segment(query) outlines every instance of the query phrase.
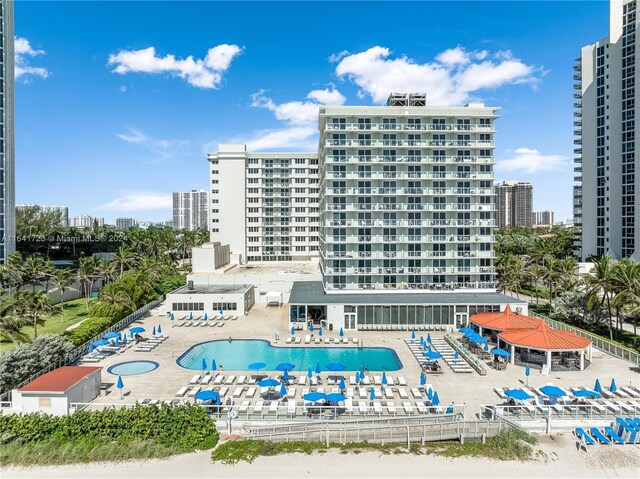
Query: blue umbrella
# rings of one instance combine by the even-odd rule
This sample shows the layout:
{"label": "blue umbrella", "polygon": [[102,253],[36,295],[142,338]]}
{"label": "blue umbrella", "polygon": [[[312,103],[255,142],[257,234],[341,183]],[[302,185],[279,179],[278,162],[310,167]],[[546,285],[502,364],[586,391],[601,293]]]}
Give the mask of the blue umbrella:
{"label": "blue umbrella", "polygon": [[117,338],[121,335],[117,332],[108,332],[110,333],[106,333],[103,337],[103,339],[108,339]]}
{"label": "blue umbrella", "polygon": [[386,371],[383,371],[382,380],[382,385],[384,385],[388,384],[388,381],[386,375]]}
{"label": "blue umbrella", "polygon": [[320,374],[321,370],[321,368],[319,362],[320,361],[317,361],[315,369],[316,374]]}
{"label": "blue umbrella", "polygon": [[465,334],[474,332],[473,331],[473,329],[466,327],[465,327],[458,329],[458,332]]}
{"label": "blue umbrella", "polygon": [[434,351],[428,351],[422,354],[429,359],[436,360],[434,359],[439,359],[443,356],[439,353]]}
{"label": "blue umbrella", "polygon": [[489,351],[489,347],[487,342],[485,342],[484,345],[484,351],[487,352]]}
{"label": "blue umbrella", "polygon": [[307,394],[303,396],[303,399],[307,401],[315,402],[323,400],[327,397],[324,393],[317,392],[313,392]]}
{"label": "blue umbrella", "polygon": [[124,385],[121,376],[118,376],[118,379],[116,387],[119,389],[120,389],[120,399],[123,399],[123,392],[122,392]]}
{"label": "blue umbrella", "polygon": [[342,337],[344,336],[344,332],[342,326],[340,329],[339,336]]}
{"label": "blue umbrella", "polygon": [[90,344],[89,349],[88,348],[89,353],[91,353],[95,350],[94,346]]}
{"label": "blue umbrella", "polygon": [[371,387],[370,390],[370,396],[369,394],[370,401],[373,401],[375,398],[375,391],[373,387]]}
{"label": "blue umbrella", "polygon": [[329,402],[340,402],[345,400],[346,398],[343,394],[334,393],[326,395],[325,399]]}
{"label": "blue umbrella", "polygon": [[431,388],[429,388],[427,392],[427,396],[429,400],[432,400],[433,398],[433,389]]}
{"label": "blue umbrella", "polygon": [[344,378],[340,378],[339,385],[339,389],[341,390],[345,390],[346,388],[345,381],[344,383]]}
{"label": "blue umbrella", "polygon": [[131,328],[130,331],[132,333],[140,333],[145,332],[145,329],[141,327],[133,327],[135,328]]}
{"label": "blue umbrella", "polygon": [[255,369],[256,371],[262,369],[266,367],[266,363],[262,362],[255,362],[257,363],[252,363],[248,365],[248,369],[252,370]]}
{"label": "blue umbrella", "polygon": [[525,400],[533,398],[527,393],[521,389],[517,388],[518,389],[509,389],[504,391],[505,395],[514,399],[521,400]]}
{"label": "blue umbrella", "polygon": [[124,336],[123,334],[122,340],[123,344],[126,344],[127,342],[127,338],[126,333]]}
{"label": "blue umbrella", "polygon": [[421,372],[420,377],[420,385],[423,386],[426,384],[426,376],[424,372]]}
{"label": "blue umbrella", "polygon": [[97,340],[91,343],[92,346],[96,347],[108,345],[111,343],[109,341],[104,339],[99,339],[101,340]]}
{"label": "blue umbrella", "polygon": [[314,377],[313,376],[313,373],[311,367],[310,369],[309,367],[307,376],[310,378]]}
{"label": "blue umbrella", "polygon": [[430,343],[433,341],[431,339],[430,332],[427,337],[427,342]]}
{"label": "blue umbrella", "polygon": [[420,336],[420,343],[421,345],[424,344],[424,337],[422,336]]}
{"label": "blue umbrella", "polygon": [[601,394],[595,391],[588,390],[584,389],[585,390],[576,390],[574,391],[574,395],[578,397],[592,397],[597,398],[602,397]]}
{"label": "blue umbrella", "polygon": [[411,338],[411,339],[415,339],[416,335],[415,333],[415,329],[412,329]]}
{"label": "blue umbrella", "polygon": [[161,326],[162,325],[158,325],[157,329],[157,333],[160,334],[161,334],[162,331]]}
{"label": "blue umbrella", "polygon": [[344,369],[347,367],[343,364],[339,363],[330,363],[326,365],[326,369],[333,372],[345,370]]}
{"label": "blue umbrella", "polygon": [[152,333],[153,337],[154,336],[156,335],[156,328],[157,327],[153,326]]}
{"label": "blue umbrella", "polygon": [[363,381],[366,376],[365,375],[364,368],[365,367],[361,366],[360,375],[360,376]]}
{"label": "blue umbrella", "polygon": [[289,375],[288,370],[285,370],[282,378],[283,378],[284,381],[288,381],[289,379]]}
{"label": "blue umbrella", "polygon": [[617,386],[615,380],[615,378],[612,378],[611,384],[609,389],[610,389],[611,392],[616,392],[617,390]]}
{"label": "blue umbrella", "polygon": [[119,338],[116,338],[115,342],[115,346],[118,347],[120,347],[120,342]]}
{"label": "blue umbrella", "polygon": [[193,320],[193,314],[191,311],[190,314],[189,319],[192,320]]}
{"label": "blue umbrella", "polygon": [[454,355],[454,359],[458,359],[459,357],[459,353],[458,349],[456,349]]}
{"label": "blue umbrella", "polygon": [[202,318],[206,321],[208,321],[208,315],[205,311],[204,318]]}
{"label": "blue umbrella", "polygon": [[201,369],[204,371],[207,370],[207,363],[205,358],[202,358],[202,365]]}
{"label": "blue umbrella", "polygon": [[357,384],[360,383],[360,378],[361,380],[360,374],[359,370],[358,372],[357,370],[355,376],[355,381]]}
{"label": "blue umbrella", "polygon": [[432,396],[431,402],[432,406],[437,406],[440,404],[440,400],[437,392],[433,393],[433,398]]}
{"label": "blue umbrella", "polygon": [[195,399],[197,399],[203,401],[210,401],[208,400],[214,401],[215,405],[220,403],[220,396],[218,392],[216,391],[210,391],[204,390],[206,391],[200,391],[195,394]]}
{"label": "blue umbrella", "polygon": [[174,313],[171,313],[170,320],[172,321],[176,320],[175,319]]}
{"label": "blue umbrella", "polygon": [[595,383],[594,388],[593,388],[595,392],[601,393],[602,391],[601,385],[600,384],[599,379],[596,379]]}
{"label": "blue umbrella", "polygon": [[280,382],[274,379],[268,378],[257,383],[261,387],[274,387],[279,386]]}
{"label": "blue umbrella", "polygon": [[211,368],[212,372],[213,371],[217,370],[217,365],[215,359],[212,359]]}
{"label": "blue umbrella", "polygon": [[287,390],[285,385],[286,384],[282,383],[280,389],[279,394],[280,392],[280,396],[285,396],[287,394]]}
{"label": "blue umbrella", "polygon": [[292,336],[296,335],[295,334],[295,329],[292,325],[290,331]]}
{"label": "blue umbrella", "polygon": [[283,363],[281,363],[276,366],[275,369],[279,371],[290,371],[294,369],[295,367],[295,365],[291,363],[285,362]]}
{"label": "blue umbrella", "polygon": [[530,367],[528,363],[525,366],[525,374],[527,377],[530,376]]}
{"label": "blue umbrella", "polygon": [[510,355],[511,354],[507,351],[502,349],[497,348],[490,351],[494,355],[505,357],[509,357]]}
{"label": "blue umbrella", "polygon": [[540,391],[544,394],[551,397],[561,397],[566,396],[566,393],[562,390],[556,386],[550,385],[548,385],[541,388],[540,387]]}
{"label": "blue umbrella", "polygon": [[222,307],[219,311],[220,316],[223,316],[223,310]]}
{"label": "blue umbrella", "polygon": [[309,327],[309,331],[312,332],[314,331],[314,327],[312,322]]}
{"label": "blue umbrella", "polygon": [[322,336],[323,334],[323,329],[321,326],[319,329],[319,336]]}

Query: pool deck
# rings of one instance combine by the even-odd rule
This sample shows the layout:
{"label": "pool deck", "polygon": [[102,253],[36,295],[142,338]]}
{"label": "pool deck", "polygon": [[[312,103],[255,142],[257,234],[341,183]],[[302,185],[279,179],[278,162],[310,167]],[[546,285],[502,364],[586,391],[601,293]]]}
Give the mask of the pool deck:
{"label": "pool deck", "polygon": [[[287,347],[315,347],[304,343],[304,332],[297,331],[296,335],[303,338],[301,344],[286,344],[285,340],[289,336],[286,305],[280,308],[267,308],[262,304],[256,304],[247,316],[239,315],[238,320],[226,320],[223,327],[173,327],[168,316],[158,316],[161,306],[133,324],[145,327],[144,337],[150,337],[153,326],[162,325],[163,334],[169,337],[151,352],[135,352],[133,346],[123,353],[109,356],[96,365],[103,366],[102,382],[109,385],[107,396],[95,399],[96,404],[129,404],[146,398],[162,400],[175,399],[176,391],[188,384],[192,376],[201,372],[185,369],[176,364],[177,358],[193,345],[207,341],[219,339],[268,339],[274,346]],[[453,403],[466,405],[467,417],[473,417],[481,404],[498,404],[502,403],[493,390],[502,387],[518,387],[525,384],[524,367],[509,365],[506,370],[497,371],[487,366],[487,375],[454,373],[441,359],[444,374],[428,375],[427,380],[439,394],[442,406]],[[640,376],[631,363],[619,360],[594,348],[592,364],[584,371],[553,372],[544,377],[539,370],[531,370],[529,386],[540,387],[550,383],[563,387],[593,387],[595,380],[599,379],[603,387],[607,387],[614,376],[619,387],[629,384],[640,387]],[[345,331],[346,336],[355,337],[362,341],[364,347],[385,347],[395,349],[404,368],[389,374],[394,378],[402,375],[407,381],[407,391],[419,385],[420,367],[405,342],[411,334],[406,331]],[[119,391],[114,387],[118,377],[107,373],[108,367],[118,363],[133,360],[150,360],[161,364],[158,368],[148,373],[123,377],[124,387],[124,399],[120,400]],[[323,337],[338,338],[338,332],[324,329]],[[228,371],[224,369],[223,374],[249,375],[250,371]],[[430,332],[432,338],[442,337],[444,332]],[[216,358],[217,364],[224,366],[224,358]],[[276,330],[281,338],[278,342],[274,341]],[[323,344],[317,347],[337,347]],[[426,332],[415,333],[426,337]]]}

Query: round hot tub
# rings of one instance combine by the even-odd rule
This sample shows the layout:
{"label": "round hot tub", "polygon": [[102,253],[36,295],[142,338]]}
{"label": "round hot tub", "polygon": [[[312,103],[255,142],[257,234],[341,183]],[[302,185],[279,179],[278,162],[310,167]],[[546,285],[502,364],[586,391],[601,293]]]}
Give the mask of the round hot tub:
{"label": "round hot tub", "polygon": [[134,361],[129,361],[116,364],[108,368],[107,372],[114,375],[127,376],[144,374],[152,371],[158,368],[159,364],[153,361],[139,360]]}

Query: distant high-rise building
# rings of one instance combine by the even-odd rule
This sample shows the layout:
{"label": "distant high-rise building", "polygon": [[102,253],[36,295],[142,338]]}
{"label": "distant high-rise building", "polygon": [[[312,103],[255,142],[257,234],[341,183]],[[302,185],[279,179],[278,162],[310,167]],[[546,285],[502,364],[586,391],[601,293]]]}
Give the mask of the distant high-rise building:
{"label": "distant high-rise building", "polygon": [[65,227],[69,226],[68,207],[64,206],[51,206],[47,205],[25,204],[20,204],[16,205],[16,210],[18,210],[36,207],[39,208],[42,213],[46,213],[55,212],[59,213],[60,217],[60,222],[58,226],[62,226]]}
{"label": "distant high-rise building", "polygon": [[138,220],[134,218],[122,217],[124,218],[116,218],[115,223],[116,221],[116,229],[119,230],[126,230],[126,229],[138,226]]}
{"label": "distant high-rise building", "polygon": [[1,0],[0,5],[0,23],[2,46],[0,50],[0,70],[2,74],[0,78],[0,120],[0,168],[0,262],[5,262],[8,255],[15,251],[15,159],[14,136],[14,26],[13,1]]}
{"label": "distant high-rise building", "polygon": [[77,216],[73,216],[69,218],[69,227],[76,228],[89,228],[93,227],[94,222],[94,218],[88,215],[81,215]]}
{"label": "distant high-rise building", "polygon": [[517,226],[528,227],[533,226],[532,197],[532,186],[529,182],[507,181],[503,181],[503,183],[495,185],[496,196],[497,224],[499,228]]}
{"label": "distant high-rise building", "polygon": [[208,193],[204,190],[193,190],[188,192],[179,191],[173,193],[173,222],[172,224],[174,229],[191,230],[208,229]]}
{"label": "distant high-rise building", "polygon": [[537,212],[533,212],[534,218],[534,226],[550,226],[554,225],[554,212],[549,210]]}
{"label": "distant high-rise building", "polygon": [[574,200],[574,222],[581,230],[581,240],[576,243],[576,252],[585,260],[588,256],[609,254],[614,257],[627,257],[640,254],[640,224],[636,180],[636,166],[640,166],[636,137],[639,128],[637,95],[640,64],[636,60],[635,39],[640,20],[636,11],[637,0],[610,0],[609,36],[592,44],[583,47],[574,69],[575,126],[576,144]]}

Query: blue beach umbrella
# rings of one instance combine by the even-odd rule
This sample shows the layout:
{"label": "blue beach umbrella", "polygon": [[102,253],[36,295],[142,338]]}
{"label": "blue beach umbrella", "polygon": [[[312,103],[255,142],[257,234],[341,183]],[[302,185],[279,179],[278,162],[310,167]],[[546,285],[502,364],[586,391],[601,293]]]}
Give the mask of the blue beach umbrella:
{"label": "blue beach umbrella", "polygon": [[432,406],[437,406],[440,404],[440,400],[437,392],[433,393],[433,398],[432,396],[431,402]]}
{"label": "blue beach umbrella", "polygon": [[292,325],[290,331],[292,336],[296,335],[295,334],[295,329]]}
{"label": "blue beach umbrella", "polygon": [[108,332],[110,333],[106,333],[103,337],[103,339],[108,339],[119,338],[120,336],[121,335],[117,332]]}
{"label": "blue beach umbrella", "polygon": [[135,328],[131,328],[130,331],[132,333],[140,333],[145,332],[145,329],[141,327],[133,327]]}
{"label": "blue beach umbrella", "polygon": [[411,339],[415,339],[416,335],[415,333],[415,329],[412,329],[411,338]]}
{"label": "blue beach umbrella", "polygon": [[427,392],[427,396],[429,400],[432,400],[433,398],[433,389],[431,388],[429,388]]}
{"label": "blue beach umbrella", "polygon": [[266,367],[266,363],[262,362],[256,362],[248,365],[248,368],[251,370],[255,369],[257,371]]}
{"label": "blue beach umbrella", "polygon": [[426,384],[426,376],[424,372],[421,372],[420,377],[420,385],[423,386]]}
{"label": "blue beach umbrella", "polygon": [[459,357],[459,353],[458,349],[456,349],[454,355],[454,359],[458,359]]}
{"label": "blue beach umbrella", "polygon": [[344,378],[340,378],[339,385],[339,389],[341,390],[345,390],[346,388],[345,381],[344,383]]}
{"label": "blue beach umbrella", "polygon": [[515,389],[509,389],[504,391],[505,395],[514,399],[521,400],[525,400],[533,398],[527,393],[521,389],[517,388]]}
{"label": "blue beach umbrella", "polygon": [[339,336],[342,337],[344,336],[344,332],[342,326],[340,329]]}
{"label": "blue beach umbrella", "polygon": [[223,310],[222,307],[219,311],[220,316],[221,316],[225,315],[223,314]]}
{"label": "blue beach umbrella", "polygon": [[433,341],[431,339],[430,332],[427,337],[427,342],[430,343]]}
{"label": "blue beach umbrella", "polygon": [[203,358],[202,361],[202,365],[201,369],[204,371],[208,370],[207,369],[207,363],[205,358]]}
{"label": "blue beach umbrella", "polygon": [[205,312],[203,319],[204,321],[208,321],[208,314]]}
{"label": "blue beach umbrella", "polygon": [[220,404],[220,396],[218,392],[216,391],[210,391],[204,390],[206,391],[200,391],[195,394],[195,399],[197,399],[203,401],[213,401],[215,405],[216,404]]}
{"label": "blue beach umbrella", "polygon": [[439,353],[434,351],[428,351],[422,354],[429,359],[436,360],[434,359],[439,359],[443,356]]}
{"label": "blue beach umbrella", "polygon": [[527,377],[530,376],[530,367],[528,363],[525,366],[525,374]]}
{"label": "blue beach umbrella", "polygon": [[156,328],[157,327],[153,326],[152,333],[153,337],[154,336],[156,335]]}
{"label": "blue beach umbrella", "polygon": [[94,353],[92,352],[96,349],[95,348],[94,346],[90,344],[89,347],[88,351],[90,352],[88,353]]}
{"label": "blue beach umbrella", "polygon": [[323,334],[323,329],[321,326],[319,329],[319,336],[322,336]]}
{"label": "blue beach umbrella", "polygon": [[120,347],[120,340],[118,336],[115,341],[115,345],[116,347]]}
{"label": "blue beach umbrella", "polygon": [[279,394],[280,392],[280,396],[285,396],[287,394],[287,390],[285,385],[286,384],[282,383],[280,389]]}
{"label": "blue beach umbrella", "polygon": [[287,362],[285,362],[278,364],[275,368],[276,370],[281,371],[290,371],[294,369],[295,367],[295,365],[291,363]]}
{"label": "blue beach umbrella", "polygon": [[547,385],[540,388],[540,391],[544,394],[551,397],[561,397],[566,396],[566,393],[561,389],[556,386],[551,385]]}
{"label": "blue beach umbrella", "polygon": [[190,314],[189,319],[192,320],[193,320],[193,314],[191,311]]}
{"label": "blue beach umbrella", "polygon": [[360,375],[360,376],[363,381],[365,377],[364,366],[361,366]]}
{"label": "blue beach umbrella", "polygon": [[211,370],[213,371],[217,370],[217,365],[215,359],[212,359],[211,366]]}
{"label": "blue beach umbrella", "polygon": [[123,335],[122,339],[122,343],[125,344],[127,343],[127,338],[126,334],[124,335]]}
{"label": "blue beach umbrella", "polygon": [[282,377],[284,381],[288,381],[290,377],[289,376],[288,370],[285,370],[283,375]]}
{"label": "blue beach umbrella", "polygon": [[596,379],[595,383],[594,388],[593,388],[595,392],[601,393],[602,391],[601,385],[599,379]]}
{"label": "blue beach umbrella", "polygon": [[510,355],[511,354],[507,351],[502,349],[497,348],[492,350],[491,349],[491,354],[504,357],[509,357]]}
{"label": "blue beach umbrella", "polygon": [[487,342],[485,342],[484,345],[484,351],[487,352],[489,351],[489,347]]}
{"label": "blue beach umbrella", "polygon": [[347,367],[343,364],[339,363],[330,363],[326,365],[326,369],[333,372],[341,371],[345,369]]}
{"label": "blue beach umbrella", "polygon": [[373,401],[375,398],[375,391],[373,387],[371,387],[369,397],[370,401]]}
{"label": "blue beach umbrella", "polygon": [[309,327],[309,331],[312,332],[314,331],[314,326],[312,322]]}
{"label": "blue beach umbrella", "polygon": [[359,383],[361,378],[360,376],[360,372],[358,371],[356,371],[355,376],[355,382],[358,384]]}
{"label": "blue beach umbrella", "polygon": [[319,362],[320,361],[317,361],[315,369],[316,374],[320,374],[321,370],[321,368]]}
{"label": "blue beach umbrella", "polygon": [[309,368],[308,371],[307,375],[310,379],[311,378],[313,377],[313,373],[311,368]]}
{"label": "blue beach umbrella", "polygon": [[610,389],[611,392],[616,392],[617,390],[617,386],[615,380],[615,378],[612,378],[611,384],[609,389]]}
{"label": "blue beach umbrella", "polygon": [[162,333],[161,325],[158,325],[157,329],[157,333],[160,334]]}
{"label": "blue beach umbrella", "polygon": [[104,339],[99,339],[101,340],[97,340],[91,343],[92,346],[96,347],[108,345],[111,343],[109,341]]}
{"label": "blue beach umbrella", "polygon": [[175,319],[174,313],[171,313],[170,320],[172,321],[176,320]]}
{"label": "blue beach umbrella", "polygon": [[306,394],[303,397],[304,400],[314,402],[320,401],[325,399],[326,398],[326,394],[318,392],[314,392]]}
{"label": "blue beach umbrella", "polygon": [[382,385],[384,385],[388,384],[387,376],[386,375],[386,371],[383,371],[382,380]]}
{"label": "blue beach umbrella", "polygon": [[419,340],[421,345],[424,344],[424,337],[422,336],[421,335]]}
{"label": "blue beach umbrella", "polygon": [[584,389],[585,390],[576,390],[573,392],[575,396],[580,397],[588,397],[599,398],[603,396],[598,392]]}
{"label": "blue beach umbrella", "polygon": [[458,332],[465,334],[473,332],[473,329],[467,327],[463,327],[463,328],[458,329]]}
{"label": "blue beach umbrella", "polygon": [[346,400],[346,398],[344,395],[336,393],[331,393],[333,394],[326,394],[325,399],[329,402],[340,402]]}
{"label": "blue beach umbrella", "polygon": [[123,399],[123,395],[122,391],[124,386],[121,376],[118,376],[118,379],[116,387],[121,390],[120,391],[121,395],[120,394],[120,399]]}
{"label": "blue beach umbrella", "polygon": [[274,379],[268,378],[257,383],[261,387],[274,387],[279,386],[280,382]]}

